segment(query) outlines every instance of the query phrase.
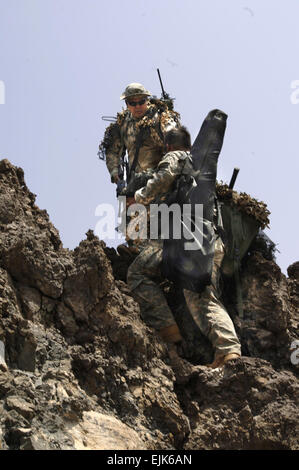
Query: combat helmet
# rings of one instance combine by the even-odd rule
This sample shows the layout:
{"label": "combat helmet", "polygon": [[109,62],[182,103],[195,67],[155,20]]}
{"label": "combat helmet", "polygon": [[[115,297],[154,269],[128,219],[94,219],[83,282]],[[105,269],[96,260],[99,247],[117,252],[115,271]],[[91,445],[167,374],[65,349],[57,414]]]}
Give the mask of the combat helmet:
{"label": "combat helmet", "polygon": [[132,83],[128,85],[123,93],[120,97],[120,100],[126,99],[133,96],[138,95],[142,95],[151,96],[151,93],[147,90],[145,88],[142,84],[138,83]]}

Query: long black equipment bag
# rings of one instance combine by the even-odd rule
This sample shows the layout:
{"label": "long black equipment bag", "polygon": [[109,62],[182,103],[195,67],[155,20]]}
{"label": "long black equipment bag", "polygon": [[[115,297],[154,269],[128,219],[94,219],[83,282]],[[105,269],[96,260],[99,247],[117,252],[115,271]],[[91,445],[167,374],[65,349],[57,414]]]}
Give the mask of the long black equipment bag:
{"label": "long black equipment bag", "polygon": [[[193,162],[193,167],[196,173],[195,179],[196,185],[188,186],[188,182],[181,177],[178,182],[178,187],[176,193],[176,201],[181,207],[181,211],[183,215],[184,204],[190,204],[191,210],[189,216],[190,224],[186,224],[188,215],[177,220],[170,220],[170,237],[164,240],[163,249],[162,271],[164,276],[181,287],[197,292],[202,291],[211,281],[216,236],[213,226],[215,214],[215,188],[218,158],[222,147],[226,127],[227,115],[223,112],[217,109],[209,112],[202,125],[197,137],[194,142],[191,151]],[[181,238],[175,240],[172,228],[178,222],[181,227]],[[202,204],[202,217],[196,213],[196,204]],[[187,249],[191,243],[193,249]]]}

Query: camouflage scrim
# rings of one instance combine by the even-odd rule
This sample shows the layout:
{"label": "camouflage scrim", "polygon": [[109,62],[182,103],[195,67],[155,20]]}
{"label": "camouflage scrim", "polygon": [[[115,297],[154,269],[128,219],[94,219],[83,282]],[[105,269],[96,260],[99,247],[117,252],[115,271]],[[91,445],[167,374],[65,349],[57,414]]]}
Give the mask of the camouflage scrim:
{"label": "camouflage scrim", "polygon": [[270,212],[267,207],[267,206],[263,201],[259,201],[244,192],[238,193],[237,191],[230,189],[226,184],[216,183],[216,193],[219,200],[233,207],[235,207],[241,212],[245,214],[254,218],[259,223],[261,228],[263,229],[269,226],[270,221],[269,220]]}

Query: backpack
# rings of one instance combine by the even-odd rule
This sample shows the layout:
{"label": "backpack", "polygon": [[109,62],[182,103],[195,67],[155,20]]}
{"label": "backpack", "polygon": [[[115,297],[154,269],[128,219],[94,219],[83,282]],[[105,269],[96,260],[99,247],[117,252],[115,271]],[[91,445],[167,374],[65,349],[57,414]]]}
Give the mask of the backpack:
{"label": "backpack", "polygon": [[[162,269],[163,275],[180,287],[200,293],[211,281],[216,237],[215,228],[215,188],[218,158],[221,150],[225,132],[227,115],[220,110],[213,110],[208,115],[203,123],[191,150],[193,166],[191,175],[183,174],[178,178],[177,187],[174,193],[176,202],[183,208],[185,204],[189,204],[191,209],[187,217],[190,223],[187,231],[192,237],[192,249],[185,248],[191,246],[191,241],[182,230],[187,228],[182,217],[179,222],[181,226],[181,237],[176,240],[171,232],[169,238],[164,240],[163,246]],[[202,205],[203,210],[200,217],[197,212],[197,205]],[[176,225],[170,222],[170,227]]]}
{"label": "backpack", "polygon": [[223,235],[223,239],[225,246],[225,254],[223,259],[221,268],[224,275],[231,277],[241,268],[241,261],[247,252],[252,242],[259,232],[261,227],[260,223],[252,216],[240,211],[238,208],[227,203],[220,202],[220,206],[222,222]]}

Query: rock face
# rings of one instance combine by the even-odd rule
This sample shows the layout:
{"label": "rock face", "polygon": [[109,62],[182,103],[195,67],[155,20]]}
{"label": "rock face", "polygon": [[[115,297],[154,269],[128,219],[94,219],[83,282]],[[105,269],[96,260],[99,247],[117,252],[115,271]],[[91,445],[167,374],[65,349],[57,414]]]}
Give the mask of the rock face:
{"label": "rock face", "polygon": [[173,296],[173,286],[165,282],[164,289],[186,339],[185,358],[199,366],[198,371],[183,385],[178,383],[169,362],[166,345],[141,321],[138,304],[133,300],[125,282],[125,275],[128,264],[90,232],[74,251],[63,248],[58,232],[49,220],[48,214],[35,205],[35,197],[27,188],[22,170],[3,159],[0,163],[0,448],[5,449],[154,449],[298,449],[298,403],[299,399],[298,370],[296,347],[299,317],[299,262],[290,266],[287,279],[275,263],[255,253],[248,259],[243,271],[244,319],[240,319],[228,300],[227,305],[241,339],[244,357],[222,369],[210,370],[203,365],[211,360],[211,347],[196,328],[178,291]]}

